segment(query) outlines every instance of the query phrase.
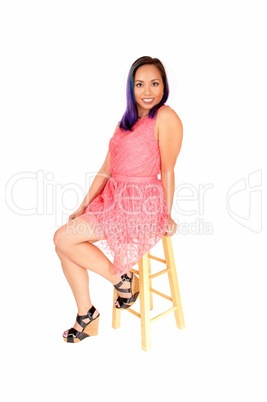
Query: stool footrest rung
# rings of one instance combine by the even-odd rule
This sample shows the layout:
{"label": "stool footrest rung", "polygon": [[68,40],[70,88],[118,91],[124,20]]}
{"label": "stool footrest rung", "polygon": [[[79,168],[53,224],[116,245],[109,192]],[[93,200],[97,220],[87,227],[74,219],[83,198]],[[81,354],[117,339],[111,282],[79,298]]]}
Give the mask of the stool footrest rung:
{"label": "stool footrest rung", "polygon": [[166,264],[166,260],[158,257],[156,256],[154,256],[150,254],[149,257],[150,258],[158,261]]}
{"label": "stool footrest rung", "polygon": [[[149,275],[149,279],[153,279],[159,276],[168,272],[169,270],[169,268],[167,268],[163,270],[151,275]],[[131,271],[139,276],[139,271],[134,269],[131,269]]]}
{"label": "stool footrest rung", "polygon": [[141,318],[141,315],[137,312],[130,308],[128,308],[125,310],[131,313],[139,318]]}
{"label": "stool footrest rung", "polygon": [[158,290],[151,288],[150,287],[150,291],[152,291],[152,292],[157,294],[162,297],[163,297],[168,300],[172,302],[172,298],[170,296],[166,295],[163,293],[158,291]]}
{"label": "stool footrest rung", "polygon": [[[151,323],[157,320],[158,319],[163,317],[169,313],[174,312],[172,311],[177,310],[177,306],[173,306],[173,307],[154,317],[150,319],[150,321]],[[140,314],[133,310],[134,309],[128,308],[125,310],[131,313],[139,318],[141,318]]]}
{"label": "stool footrest rung", "polygon": [[151,323],[164,316],[168,314],[169,313],[174,312],[172,311],[177,310],[177,306],[173,306],[173,307],[160,314],[157,316],[156,316],[150,320],[151,322]]}
{"label": "stool footrest rung", "polygon": [[168,272],[169,270],[169,268],[167,268],[163,270],[156,273],[152,275],[149,275],[149,279],[153,279],[159,276]]}

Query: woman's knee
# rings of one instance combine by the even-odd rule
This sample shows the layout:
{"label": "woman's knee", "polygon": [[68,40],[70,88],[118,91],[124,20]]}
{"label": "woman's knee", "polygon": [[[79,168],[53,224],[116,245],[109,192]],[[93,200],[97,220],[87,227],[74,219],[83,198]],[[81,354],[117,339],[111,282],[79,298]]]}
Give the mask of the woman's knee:
{"label": "woman's knee", "polygon": [[67,236],[66,231],[64,227],[60,227],[59,230],[58,228],[54,234],[53,241],[55,245],[56,250],[62,250],[67,243]]}
{"label": "woman's knee", "polygon": [[65,250],[69,248],[69,246],[86,241],[90,243],[93,243],[101,239],[102,237],[95,233],[94,228],[95,230],[93,223],[92,225],[78,218],[62,226],[56,230],[53,240],[57,250]]}

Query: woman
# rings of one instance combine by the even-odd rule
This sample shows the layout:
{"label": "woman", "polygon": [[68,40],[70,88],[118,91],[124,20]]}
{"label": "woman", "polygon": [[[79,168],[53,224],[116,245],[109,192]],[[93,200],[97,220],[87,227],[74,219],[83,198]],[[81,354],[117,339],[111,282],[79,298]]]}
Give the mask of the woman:
{"label": "woman", "polygon": [[[173,109],[166,105],[169,93],[168,81],[164,67],[159,59],[146,56],[136,60],[130,68],[127,83],[127,108],[112,137],[109,142],[109,148],[105,160],[80,207],[69,218],[69,222],[58,229],[54,236],[54,243],[66,278],[73,292],[78,308],[78,312],[74,326],[62,334],[65,342],[76,343],[89,336],[97,335],[100,314],[90,300],[88,270],[98,273],[112,283],[118,292],[118,298],[115,304],[116,308],[129,308],[136,300],[139,293],[138,278],[130,270],[146,252],[150,250],[163,236],[172,236],[178,228],[171,216],[174,191],[174,168],[182,144],[183,130],[181,120]],[[113,264],[103,252],[108,251],[114,258]],[[161,170],[161,180],[156,176]]]}

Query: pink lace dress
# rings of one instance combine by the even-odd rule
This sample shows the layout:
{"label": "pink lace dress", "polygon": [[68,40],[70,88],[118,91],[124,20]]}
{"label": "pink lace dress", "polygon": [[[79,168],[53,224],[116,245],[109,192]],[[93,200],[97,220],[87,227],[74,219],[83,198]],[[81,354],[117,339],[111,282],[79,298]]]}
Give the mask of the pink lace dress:
{"label": "pink lace dress", "polygon": [[[118,128],[109,142],[110,160],[110,173],[112,174],[101,193],[91,201],[80,216],[84,220],[89,223],[91,228],[100,239],[93,244],[106,254],[110,254],[113,258],[114,274],[121,275],[129,271],[139,260],[149,250],[163,237],[169,218],[162,182],[157,176],[160,171],[160,154],[159,145],[154,135],[156,116],[153,120],[147,116],[136,122],[132,131],[125,131]],[[168,107],[166,104],[160,107]]]}

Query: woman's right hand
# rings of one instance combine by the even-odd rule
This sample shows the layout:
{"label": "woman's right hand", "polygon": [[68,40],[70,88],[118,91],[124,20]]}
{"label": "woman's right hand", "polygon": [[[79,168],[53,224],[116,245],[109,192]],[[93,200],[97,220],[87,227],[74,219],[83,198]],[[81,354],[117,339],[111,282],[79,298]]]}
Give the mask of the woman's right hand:
{"label": "woman's right hand", "polygon": [[76,218],[82,214],[85,208],[82,204],[80,207],[69,216],[69,221],[70,221]]}

